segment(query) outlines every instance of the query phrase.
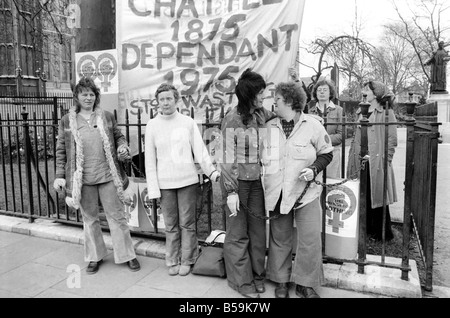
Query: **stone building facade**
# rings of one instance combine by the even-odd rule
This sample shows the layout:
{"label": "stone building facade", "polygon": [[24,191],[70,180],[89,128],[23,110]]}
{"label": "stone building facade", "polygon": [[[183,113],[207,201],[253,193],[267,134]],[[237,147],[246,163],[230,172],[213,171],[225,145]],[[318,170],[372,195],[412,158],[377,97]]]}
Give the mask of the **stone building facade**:
{"label": "stone building facade", "polygon": [[75,33],[79,15],[77,0],[50,0],[46,1],[28,0],[0,0],[0,52],[0,94],[69,92],[70,84],[74,75],[73,70],[73,65],[75,50]]}

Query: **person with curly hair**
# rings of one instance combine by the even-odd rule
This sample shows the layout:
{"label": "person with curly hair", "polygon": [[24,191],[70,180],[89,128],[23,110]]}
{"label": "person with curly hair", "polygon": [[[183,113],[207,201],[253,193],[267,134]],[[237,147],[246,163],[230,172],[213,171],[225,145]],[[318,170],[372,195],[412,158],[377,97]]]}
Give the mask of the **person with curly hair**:
{"label": "person with curly hair", "polygon": [[[303,89],[299,84],[292,82],[278,84],[275,89],[275,100],[274,109],[278,117],[267,122],[265,126],[267,134],[262,143],[263,182],[265,197],[265,208],[271,218],[270,222],[269,249],[267,263],[267,278],[276,283],[275,298],[288,298],[290,281],[294,283],[297,296],[304,298],[320,298],[314,288],[323,284],[324,278],[322,262],[321,225],[321,211],[320,198],[322,187],[311,181],[331,162],[333,155],[333,148],[330,137],[321,123],[314,116],[303,113],[307,97]],[[294,261],[292,264],[293,240],[297,242]],[[297,236],[294,235],[294,223],[297,229]]]}

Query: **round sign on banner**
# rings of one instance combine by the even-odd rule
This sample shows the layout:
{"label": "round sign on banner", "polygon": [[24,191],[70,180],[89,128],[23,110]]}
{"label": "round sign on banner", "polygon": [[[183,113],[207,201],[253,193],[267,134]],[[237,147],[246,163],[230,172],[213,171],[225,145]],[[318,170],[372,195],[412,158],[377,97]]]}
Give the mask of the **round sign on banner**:
{"label": "round sign on banner", "polygon": [[92,55],[87,54],[81,57],[77,65],[77,74],[78,74],[80,78],[86,77],[91,79],[94,80],[97,78],[97,59]]}
{"label": "round sign on banner", "polygon": [[330,219],[327,225],[331,225],[333,229],[333,232],[339,233],[339,229],[344,228],[344,221],[352,217],[356,210],[357,202],[356,196],[351,189],[344,185],[339,186],[327,191],[326,198],[326,214]]}

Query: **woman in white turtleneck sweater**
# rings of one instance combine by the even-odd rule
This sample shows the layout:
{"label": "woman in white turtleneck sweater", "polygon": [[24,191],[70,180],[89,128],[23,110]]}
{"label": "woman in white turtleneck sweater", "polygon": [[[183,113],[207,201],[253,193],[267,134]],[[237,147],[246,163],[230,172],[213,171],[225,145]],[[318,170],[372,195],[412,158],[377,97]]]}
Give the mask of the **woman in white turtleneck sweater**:
{"label": "woman in white turtleneck sweater", "polygon": [[180,95],[174,86],[167,84],[163,84],[156,90],[156,98],[161,112],[147,123],[145,137],[145,165],[148,190],[148,199],[162,198],[160,203],[166,228],[166,264],[169,268],[169,275],[180,275],[184,276],[189,274],[198,254],[197,248],[198,244],[195,229],[196,195],[199,179],[195,163],[199,163],[204,173],[216,182],[220,175],[213,165],[197,125],[193,119],[177,112],[176,105]]}

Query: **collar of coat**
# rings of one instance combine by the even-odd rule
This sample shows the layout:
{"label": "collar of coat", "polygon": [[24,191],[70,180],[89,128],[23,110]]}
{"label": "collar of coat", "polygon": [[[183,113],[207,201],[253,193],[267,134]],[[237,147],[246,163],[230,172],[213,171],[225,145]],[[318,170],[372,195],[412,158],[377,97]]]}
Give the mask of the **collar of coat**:
{"label": "collar of coat", "polygon": [[[323,113],[323,110],[319,107],[319,103],[317,101],[316,104],[308,110],[311,111],[320,111],[318,112]],[[330,100],[327,106],[327,110],[334,110],[336,107],[336,105]]]}
{"label": "collar of coat", "polygon": [[[83,142],[79,133],[76,119],[77,115],[75,107],[72,107],[69,112],[69,127],[75,140],[76,162],[76,169],[72,179],[73,185],[72,190],[73,188],[72,195],[73,205],[76,209],[80,208],[82,181],[84,160],[83,147]],[[120,177],[113,159],[111,144],[105,129],[105,125],[107,125],[105,114],[101,108],[97,106],[95,110],[96,116],[96,124],[102,140],[103,147],[109,168],[119,197],[122,202],[124,202],[123,184]]]}

